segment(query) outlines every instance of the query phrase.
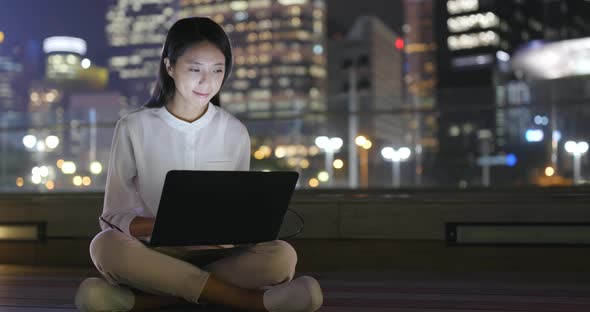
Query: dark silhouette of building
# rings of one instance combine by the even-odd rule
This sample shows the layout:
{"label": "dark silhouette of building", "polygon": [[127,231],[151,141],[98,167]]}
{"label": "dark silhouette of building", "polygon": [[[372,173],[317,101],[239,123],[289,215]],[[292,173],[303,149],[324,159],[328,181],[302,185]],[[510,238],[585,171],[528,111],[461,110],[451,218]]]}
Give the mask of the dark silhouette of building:
{"label": "dark silhouette of building", "polygon": [[[509,125],[506,116],[510,113],[501,100],[507,96],[506,82],[516,79],[510,68],[510,56],[520,47],[535,40],[551,41],[574,38],[590,34],[590,24],[587,17],[590,12],[590,4],[584,0],[561,1],[544,0],[532,1],[515,0],[511,1],[479,0],[449,0],[436,2],[435,26],[437,42],[438,88],[436,97],[439,113],[439,133],[440,151],[437,161],[440,170],[439,180],[443,183],[479,184],[482,168],[477,165],[478,158],[485,154],[493,155],[518,152],[507,146],[505,134]],[[511,183],[517,180],[525,180],[527,172],[526,161],[520,161],[514,170],[508,171],[500,169],[499,181]],[[525,154],[531,155],[536,152],[526,150]],[[530,162],[533,157],[524,157]]]}

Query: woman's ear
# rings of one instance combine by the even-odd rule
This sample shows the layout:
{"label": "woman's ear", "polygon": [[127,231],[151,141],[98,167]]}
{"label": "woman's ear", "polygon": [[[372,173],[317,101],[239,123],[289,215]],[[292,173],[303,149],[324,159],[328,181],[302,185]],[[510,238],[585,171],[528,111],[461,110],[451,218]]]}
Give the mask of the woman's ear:
{"label": "woman's ear", "polygon": [[165,63],[166,70],[170,77],[171,76],[173,75],[173,67],[171,66],[169,58],[165,58],[164,61],[164,65]]}

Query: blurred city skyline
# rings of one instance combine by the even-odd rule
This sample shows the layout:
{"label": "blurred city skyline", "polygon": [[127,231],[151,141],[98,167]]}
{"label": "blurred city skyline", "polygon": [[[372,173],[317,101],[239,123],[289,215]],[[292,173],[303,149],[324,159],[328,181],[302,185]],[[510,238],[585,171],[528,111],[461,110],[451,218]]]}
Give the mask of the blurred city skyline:
{"label": "blurred city skyline", "polygon": [[[162,42],[174,19],[198,15],[209,16],[223,26],[233,42],[234,67],[220,94],[222,106],[246,123],[252,139],[252,170],[298,170],[304,187],[412,187],[447,186],[464,188],[472,186],[575,185],[587,183],[588,158],[586,152],[590,130],[585,121],[590,115],[586,100],[590,98],[590,23],[583,18],[590,13],[589,1],[509,0],[406,0],[402,1],[276,0],[225,1],[217,0],[112,0],[88,3],[66,0],[38,3],[28,0],[3,3],[0,13],[0,106],[1,150],[7,155],[0,160],[0,178],[6,187],[22,186],[34,175],[35,185],[59,175],[67,187],[69,176],[53,167],[57,160],[74,161],[83,168],[79,174],[91,174],[87,167],[93,163],[107,164],[112,128],[118,118],[142,105],[149,98],[159,66]],[[97,188],[102,188],[104,175],[96,174]]]}
{"label": "blurred city skyline", "polygon": [[[4,31],[7,42],[15,37],[21,40],[33,39],[39,41],[51,36],[69,36],[81,38],[87,41],[88,47],[87,56],[98,65],[105,66],[109,57],[106,33],[104,27],[104,19],[107,9],[108,1],[51,0],[47,1],[25,0],[20,1],[0,0],[0,31]],[[328,37],[338,33],[345,34],[353,24],[356,17],[365,14],[378,16],[384,23],[398,33],[402,32],[403,17],[402,1],[392,1],[370,0],[361,1],[351,0],[326,0],[327,12],[327,27]]]}

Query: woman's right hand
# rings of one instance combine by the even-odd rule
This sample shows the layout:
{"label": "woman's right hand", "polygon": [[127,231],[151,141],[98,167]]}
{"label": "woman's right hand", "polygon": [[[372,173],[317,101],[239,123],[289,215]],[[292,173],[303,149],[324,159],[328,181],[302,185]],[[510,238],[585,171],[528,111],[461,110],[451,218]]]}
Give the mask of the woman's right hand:
{"label": "woman's right hand", "polygon": [[146,237],[151,236],[154,226],[155,222],[155,218],[137,217],[132,220],[132,221],[129,227],[130,234],[135,237]]}

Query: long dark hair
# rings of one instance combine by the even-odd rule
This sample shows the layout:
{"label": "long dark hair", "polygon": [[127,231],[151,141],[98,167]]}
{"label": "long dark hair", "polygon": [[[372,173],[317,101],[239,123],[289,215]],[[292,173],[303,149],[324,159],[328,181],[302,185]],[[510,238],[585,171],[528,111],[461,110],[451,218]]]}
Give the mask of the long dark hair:
{"label": "long dark hair", "polygon": [[[204,41],[208,41],[217,47],[225,57],[225,70],[222,85],[230,75],[232,67],[232,57],[231,44],[227,35],[220,25],[209,18],[205,17],[191,17],[181,19],[175,22],[169,30],[162,51],[158,75],[155,87],[150,98],[144,106],[149,108],[162,107],[175,95],[175,84],[173,79],[168,74],[164,61],[165,57],[169,59],[171,66],[174,66],[178,60],[191,45]],[[211,100],[213,105],[220,106],[219,91]]]}

